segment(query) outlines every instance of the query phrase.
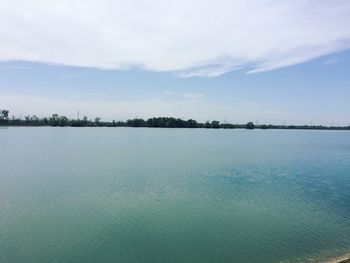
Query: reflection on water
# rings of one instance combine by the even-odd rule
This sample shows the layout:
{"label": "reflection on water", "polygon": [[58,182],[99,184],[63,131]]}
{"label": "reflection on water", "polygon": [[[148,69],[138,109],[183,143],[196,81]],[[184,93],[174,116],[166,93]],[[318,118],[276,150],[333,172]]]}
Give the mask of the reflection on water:
{"label": "reflection on water", "polygon": [[350,132],[341,131],[225,130],[183,129],[84,128],[11,128],[0,132],[0,262],[314,262],[350,251]]}

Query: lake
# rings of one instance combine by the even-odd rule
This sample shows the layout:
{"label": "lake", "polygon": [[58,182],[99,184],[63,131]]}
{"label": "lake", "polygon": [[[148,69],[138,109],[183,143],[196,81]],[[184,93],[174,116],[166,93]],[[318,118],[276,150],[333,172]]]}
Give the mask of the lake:
{"label": "lake", "polygon": [[0,262],[153,262],[209,263],[223,262],[317,262],[350,252],[350,131],[344,131],[174,129],[138,128],[91,128],[14,127],[0,130]]}

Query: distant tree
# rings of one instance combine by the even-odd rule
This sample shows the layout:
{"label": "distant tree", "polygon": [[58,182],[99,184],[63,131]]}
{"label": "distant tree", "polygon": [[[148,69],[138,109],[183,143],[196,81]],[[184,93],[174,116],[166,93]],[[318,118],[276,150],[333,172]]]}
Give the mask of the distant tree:
{"label": "distant tree", "polygon": [[59,115],[57,114],[52,114],[51,118],[50,118],[49,122],[51,126],[58,126],[59,124]]}
{"label": "distant tree", "polygon": [[140,118],[135,118],[137,119],[131,119],[127,120],[127,126],[132,127],[145,127],[146,125],[146,121],[144,121],[144,120]]}
{"label": "distant tree", "polygon": [[59,126],[63,126],[61,127],[66,126],[69,124],[69,121],[67,117],[65,116],[60,116],[59,119]]}
{"label": "distant tree", "polygon": [[9,111],[7,110],[2,110],[3,117],[4,119],[8,119]]}
{"label": "distant tree", "polygon": [[246,128],[249,129],[254,129],[255,127],[254,123],[253,122],[249,122],[246,124]]}
{"label": "distant tree", "polygon": [[100,117],[96,117],[95,120],[96,125],[99,126],[100,124],[101,117],[100,119]]}
{"label": "distant tree", "polygon": [[212,126],[210,122],[208,120],[205,124],[205,128],[212,128]]}
{"label": "distant tree", "polygon": [[220,122],[218,121],[212,121],[211,125],[212,127],[213,128],[218,129],[219,127]]}
{"label": "distant tree", "polygon": [[190,118],[187,122],[187,127],[190,128],[197,128],[197,122],[195,120],[191,119]]}
{"label": "distant tree", "polygon": [[7,110],[0,110],[0,121],[8,121],[9,119],[9,111]]}
{"label": "distant tree", "polygon": [[30,119],[30,121],[34,122],[38,122],[39,120],[39,118],[35,115],[33,115]]}
{"label": "distant tree", "polygon": [[42,120],[42,121],[44,124],[48,124],[49,122],[48,118],[44,117]]}

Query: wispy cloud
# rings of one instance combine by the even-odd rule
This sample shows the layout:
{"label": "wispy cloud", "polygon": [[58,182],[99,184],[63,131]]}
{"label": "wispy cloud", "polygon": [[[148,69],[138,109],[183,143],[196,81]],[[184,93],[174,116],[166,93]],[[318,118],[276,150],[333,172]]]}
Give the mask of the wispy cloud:
{"label": "wispy cloud", "polygon": [[181,77],[214,77],[238,69],[253,73],[262,72],[305,62],[319,57],[350,48],[350,1],[337,0],[329,1],[307,0],[284,1],[272,0],[257,0],[253,1],[239,0],[180,0],[176,1],[158,0],[119,1],[109,0],[63,0],[59,1],[49,0],[12,0],[2,2],[0,12],[0,60],[16,60],[35,61],[67,65],[111,69],[127,69],[135,67],[153,71],[169,71]]}
{"label": "wispy cloud", "polygon": [[333,64],[337,62],[337,59],[333,58],[329,59],[328,59],[322,62],[322,63],[327,65],[328,64]]}

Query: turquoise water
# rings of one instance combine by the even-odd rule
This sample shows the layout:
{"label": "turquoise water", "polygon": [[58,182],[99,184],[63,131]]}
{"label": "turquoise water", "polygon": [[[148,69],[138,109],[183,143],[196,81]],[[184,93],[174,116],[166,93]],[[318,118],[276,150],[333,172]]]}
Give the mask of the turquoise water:
{"label": "turquoise water", "polygon": [[10,128],[0,130],[0,262],[202,262],[318,262],[350,251],[350,131],[249,130],[161,129],[127,128]]}

